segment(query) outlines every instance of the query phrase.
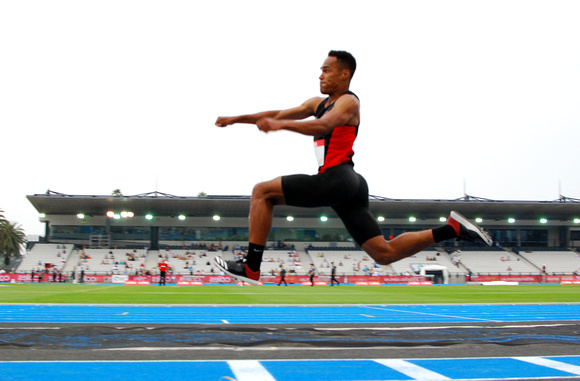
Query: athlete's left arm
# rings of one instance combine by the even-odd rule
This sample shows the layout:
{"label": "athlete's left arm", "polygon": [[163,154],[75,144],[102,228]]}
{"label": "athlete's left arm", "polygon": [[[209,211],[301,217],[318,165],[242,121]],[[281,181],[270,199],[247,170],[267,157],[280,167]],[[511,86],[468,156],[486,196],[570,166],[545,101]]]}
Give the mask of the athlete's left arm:
{"label": "athlete's left arm", "polygon": [[359,110],[360,104],[358,98],[350,94],[345,94],[338,99],[331,110],[322,117],[318,119],[298,121],[294,120],[277,120],[269,118],[260,119],[256,124],[261,131],[266,132],[281,130],[287,130],[310,136],[323,136],[329,133],[336,127],[348,124],[353,125],[358,125],[359,121]]}

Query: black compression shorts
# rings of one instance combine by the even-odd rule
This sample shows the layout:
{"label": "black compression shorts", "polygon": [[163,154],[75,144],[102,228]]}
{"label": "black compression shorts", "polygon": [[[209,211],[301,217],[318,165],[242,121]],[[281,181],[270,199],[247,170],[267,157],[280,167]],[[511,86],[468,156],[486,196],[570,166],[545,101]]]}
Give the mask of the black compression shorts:
{"label": "black compression shorts", "polygon": [[346,163],[331,168],[320,174],[314,175],[291,175],[282,177],[282,187],[286,204],[291,206],[306,207],[318,207],[327,206],[332,208],[342,220],[347,230],[357,244],[361,245],[371,238],[382,235],[379,225],[370,212],[369,205],[368,185],[363,177],[355,172],[351,164]]}

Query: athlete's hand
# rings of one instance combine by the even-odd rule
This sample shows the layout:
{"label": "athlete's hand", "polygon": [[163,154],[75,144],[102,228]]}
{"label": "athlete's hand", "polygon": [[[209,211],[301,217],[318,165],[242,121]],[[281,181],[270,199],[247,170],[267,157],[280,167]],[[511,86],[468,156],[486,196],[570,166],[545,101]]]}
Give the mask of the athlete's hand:
{"label": "athlete's hand", "polygon": [[259,130],[260,130],[266,133],[273,131],[276,131],[281,129],[282,125],[278,120],[270,118],[262,118],[257,121],[256,124]]}
{"label": "athlete's hand", "polygon": [[221,127],[225,127],[227,126],[235,123],[234,118],[235,117],[218,117],[215,123],[216,126]]}

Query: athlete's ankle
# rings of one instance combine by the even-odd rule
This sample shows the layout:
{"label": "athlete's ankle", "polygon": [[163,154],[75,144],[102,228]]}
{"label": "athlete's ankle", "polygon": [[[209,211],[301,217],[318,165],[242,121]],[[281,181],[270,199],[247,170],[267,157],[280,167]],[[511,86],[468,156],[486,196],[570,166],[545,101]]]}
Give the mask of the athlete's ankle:
{"label": "athlete's ankle", "polygon": [[454,227],[449,224],[448,224],[432,229],[433,237],[436,243],[451,239],[457,238],[459,236],[458,235]]}
{"label": "athlete's ankle", "polygon": [[259,271],[261,265],[263,252],[266,246],[249,243],[248,253],[246,259],[246,263],[252,271]]}

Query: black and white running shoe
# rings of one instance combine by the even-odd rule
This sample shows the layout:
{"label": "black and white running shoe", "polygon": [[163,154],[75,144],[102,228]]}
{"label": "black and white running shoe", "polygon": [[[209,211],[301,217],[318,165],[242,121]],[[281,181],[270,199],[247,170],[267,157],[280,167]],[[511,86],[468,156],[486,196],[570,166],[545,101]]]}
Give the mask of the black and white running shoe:
{"label": "black and white running shoe", "polygon": [[493,246],[493,241],[488,233],[476,225],[467,220],[466,218],[457,212],[453,211],[450,214],[448,221],[448,224],[453,227],[458,236],[458,239],[473,242],[479,242],[487,244],[489,246]]}
{"label": "black and white running shoe", "polygon": [[215,264],[223,271],[233,277],[239,280],[255,285],[259,285],[260,271],[252,271],[248,266],[244,259],[236,260],[230,260],[226,261],[219,256],[214,258]]}

